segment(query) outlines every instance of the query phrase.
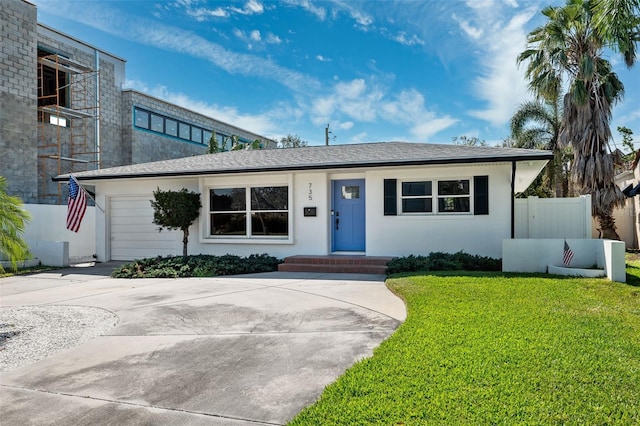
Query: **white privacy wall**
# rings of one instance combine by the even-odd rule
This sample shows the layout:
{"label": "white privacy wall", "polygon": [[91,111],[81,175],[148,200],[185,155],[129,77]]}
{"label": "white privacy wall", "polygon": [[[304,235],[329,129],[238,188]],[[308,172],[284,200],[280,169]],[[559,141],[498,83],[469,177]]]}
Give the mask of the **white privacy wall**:
{"label": "white privacy wall", "polygon": [[32,245],[38,241],[46,242],[65,241],[69,242],[69,257],[72,261],[76,259],[91,259],[96,252],[96,241],[95,237],[96,213],[97,208],[92,206],[88,206],[78,233],[66,229],[66,225],[67,205],[24,204],[24,208],[31,214],[32,218],[27,224],[24,235],[24,239]]}

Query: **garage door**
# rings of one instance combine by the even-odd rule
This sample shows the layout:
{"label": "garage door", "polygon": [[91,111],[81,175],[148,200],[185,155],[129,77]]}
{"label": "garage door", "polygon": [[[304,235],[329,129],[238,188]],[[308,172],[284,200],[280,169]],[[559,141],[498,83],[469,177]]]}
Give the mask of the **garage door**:
{"label": "garage door", "polygon": [[111,197],[110,203],[111,260],[130,260],[161,255],[174,255],[182,253],[181,242],[183,234],[179,231],[173,231],[163,230],[158,233],[158,225],[153,224],[153,209],[150,204],[153,195],[141,197]]}

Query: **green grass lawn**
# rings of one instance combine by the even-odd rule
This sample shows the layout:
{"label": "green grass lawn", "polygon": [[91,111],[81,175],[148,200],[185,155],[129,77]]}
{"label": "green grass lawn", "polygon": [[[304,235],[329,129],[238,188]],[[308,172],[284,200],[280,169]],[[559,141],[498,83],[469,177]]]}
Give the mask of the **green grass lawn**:
{"label": "green grass lawn", "polygon": [[629,263],[627,284],[613,283],[607,280],[457,272],[389,278],[388,286],[407,302],[408,318],[396,333],[378,347],[371,358],[360,361],[326,389],[319,401],[305,410],[292,421],[291,425],[354,425],[373,424],[396,425],[433,424],[526,424],[623,425],[640,424],[640,262]]}

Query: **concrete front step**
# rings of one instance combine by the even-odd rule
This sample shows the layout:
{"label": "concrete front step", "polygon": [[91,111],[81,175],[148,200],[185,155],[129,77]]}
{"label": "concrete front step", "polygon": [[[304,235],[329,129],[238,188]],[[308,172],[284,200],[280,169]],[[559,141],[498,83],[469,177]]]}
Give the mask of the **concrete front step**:
{"label": "concrete front step", "polygon": [[289,272],[314,272],[337,273],[386,274],[386,265],[391,257],[346,256],[337,255],[325,256],[309,256],[299,255],[285,258],[283,263],[278,266],[278,271]]}

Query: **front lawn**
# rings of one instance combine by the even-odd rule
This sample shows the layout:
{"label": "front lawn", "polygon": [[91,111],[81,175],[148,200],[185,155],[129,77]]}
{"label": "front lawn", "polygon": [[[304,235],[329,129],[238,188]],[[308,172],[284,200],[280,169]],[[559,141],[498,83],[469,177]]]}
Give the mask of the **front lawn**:
{"label": "front lawn", "polygon": [[327,388],[318,402],[305,410],[292,421],[291,425],[352,425],[375,424],[393,425],[436,424],[446,425],[461,424],[640,424],[640,262],[633,262],[628,266],[628,284],[613,283],[603,279],[581,279],[538,276],[508,275],[497,272],[463,273],[459,272],[435,273],[388,279],[388,286],[408,303],[408,318],[395,334],[374,351],[374,356],[359,362]]}

